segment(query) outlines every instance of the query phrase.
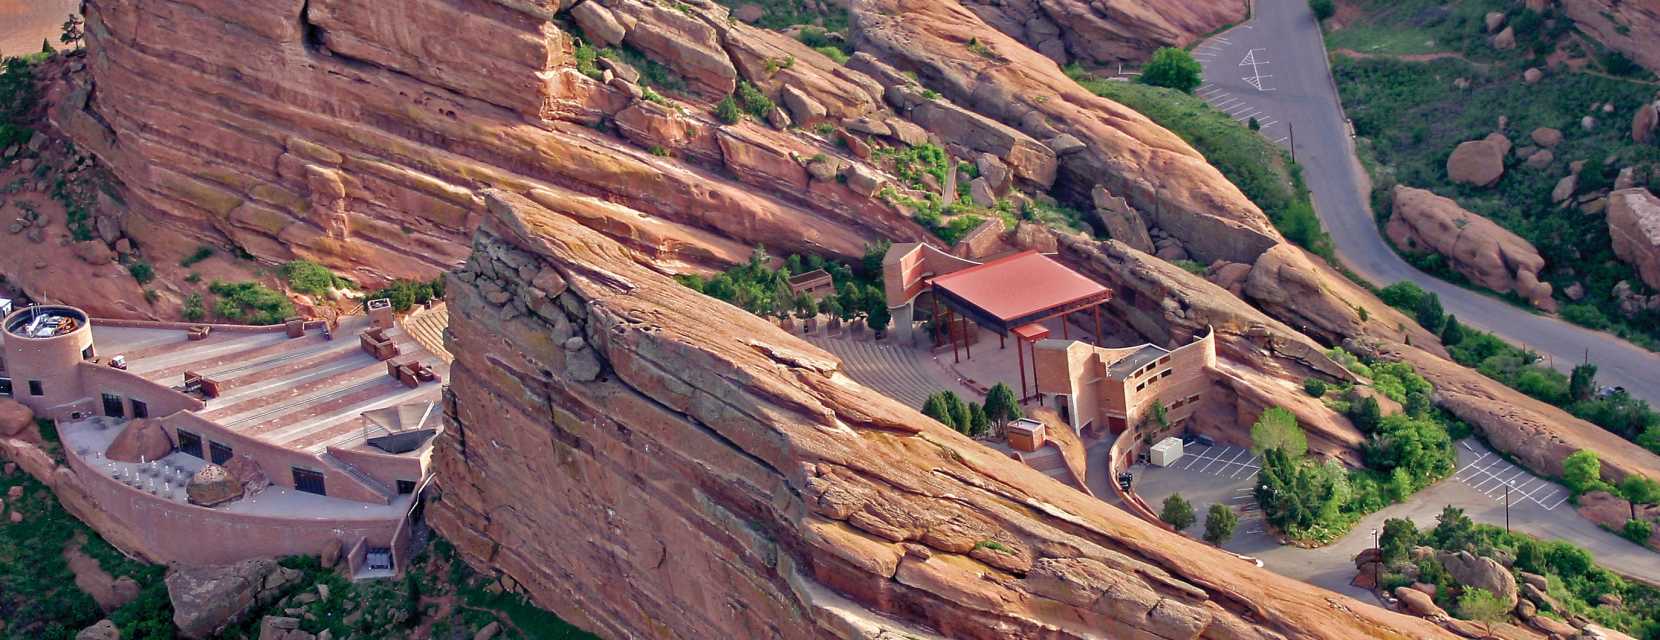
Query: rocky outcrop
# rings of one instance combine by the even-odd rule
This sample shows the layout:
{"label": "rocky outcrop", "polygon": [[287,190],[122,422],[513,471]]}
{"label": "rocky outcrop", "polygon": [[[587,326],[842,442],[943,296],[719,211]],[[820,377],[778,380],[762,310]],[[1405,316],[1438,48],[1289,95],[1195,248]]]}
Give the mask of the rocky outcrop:
{"label": "rocky outcrop", "polygon": [[1489,187],[1495,185],[1505,172],[1504,159],[1510,148],[1510,142],[1488,139],[1467,141],[1458,145],[1447,160],[1446,169],[1448,177],[1452,181],[1480,187]]}
{"label": "rocky outcrop", "polygon": [[1609,196],[1609,204],[1607,210],[1607,221],[1615,255],[1636,267],[1644,283],[1652,289],[1660,289],[1660,198],[1643,188],[1632,188],[1615,192]]}
{"label": "rocky outcrop", "polygon": [[228,626],[240,623],[253,611],[270,605],[285,595],[287,590],[304,578],[299,571],[280,566],[273,560],[246,560],[233,565],[195,568],[171,567],[165,579],[169,597],[174,610],[173,621],[183,637],[195,639],[212,637]]}
{"label": "rocky outcrop", "polygon": [[1124,198],[1115,196],[1099,185],[1090,192],[1095,214],[1106,232],[1108,237],[1123,242],[1132,248],[1145,253],[1153,253],[1155,249],[1144,219],[1138,211],[1128,205]]}
{"label": "rocky outcrop", "polygon": [[[1282,239],[1265,215],[1188,144],[1135,111],[1089,92],[1067,77],[1055,63],[994,28],[959,3],[915,0],[856,0],[851,3],[854,40],[859,49],[903,71],[914,72],[921,83],[957,103],[1015,129],[1054,150],[1058,164],[1055,185],[1058,195],[1087,210],[1094,187],[1102,185],[1147,217],[1147,223],[1180,240],[1191,257],[1205,263],[1218,259],[1249,263]],[[903,113],[925,103],[918,92],[900,88],[898,79],[889,79],[888,100]]]}
{"label": "rocky outcrop", "polygon": [[[622,637],[667,631],[687,637],[872,638],[894,636],[977,638],[1028,636],[1083,639],[1110,627],[1130,638],[1445,637],[1437,628],[1280,577],[1154,527],[1047,478],[847,379],[835,358],[736,308],[703,297],[634,260],[619,244],[527,199],[495,194],[467,265],[450,280],[451,333],[455,356],[444,430],[432,453],[443,497],[428,507],[429,520],[473,565],[489,566],[568,619],[605,636]],[[487,287],[510,293],[497,305],[479,293]]]}
{"label": "rocky outcrop", "polygon": [[34,433],[35,421],[33,412],[28,406],[11,399],[0,399],[0,437],[11,438],[18,437],[31,438],[36,437]]}
{"label": "rocky outcrop", "polygon": [[1445,256],[1452,267],[1475,283],[1501,293],[1513,291],[1537,307],[1554,311],[1555,304],[1551,297],[1551,285],[1537,279],[1546,263],[1536,249],[1524,239],[1485,218],[1464,210],[1453,200],[1423,189],[1397,185],[1393,192],[1393,211],[1387,226],[1388,237],[1401,250],[1415,252],[1429,251]]}
{"label": "rocky outcrop", "polygon": [[971,0],[963,3],[988,24],[1062,65],[1075,61],[1089,66],[1143,62],[1159,47],[1186,47],[1205,35],[1244,20],[1248,12],[1247,3],[1240,0],[1210,2],[1190,0],[1150,3],[1127,0],[1086,1],[1082,0]]}
{"label": "rocky outcrop", "polygon": [[1660,72],[1660,9],[1660,5],[1650,2],[1626,2],[1618,0],[1562,0],[1561,5],[1565,14],[1579,25],[1580,29],[1605,45],[1622,53],[1634,61],[1652,71]]}
{"label": "rocky outcrop", "polygon": [[127,422],[112,441],[105,454],[111,460],[136,463],[144,461],[154,461],[171,453],[174,448],[173,442],[164,429],[160,420],[156,419],[141,418]]}
{"label": "rocky outcrop", "polygon": [[1654,142],[1657,138],[1656,132],[1660,129],[1660,100],[1649,104],[1639,106],[1634,114],[1633,119],[1631,134],[1634,141],[1643,144]]}
{"label": "rocky outcrop", "polygon": [[1475,555],[1467,551],[1460,550],[1456,552],[1441,551],[1436,554],[1436,559],[1456,582],[1469,588],[1484,589],[1508,604],[1510,608],[1514,608],[1518,600],[1518,589],[1516,581],[1508,568],[1491,558]]}
{"label": "rocky outcrop", "polygon": [[241,498],[243,494],[241,482],[223,467],[209,463],[193,475],[186,486],[186,495],[191,504],[210,507]]}

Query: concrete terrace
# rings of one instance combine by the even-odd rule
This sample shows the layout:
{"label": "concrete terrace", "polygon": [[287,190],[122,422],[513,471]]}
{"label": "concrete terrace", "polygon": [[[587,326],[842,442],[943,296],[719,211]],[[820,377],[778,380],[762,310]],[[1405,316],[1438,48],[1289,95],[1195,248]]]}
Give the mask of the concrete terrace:
{"label": "concrete terrace", "polygon": [[[237,433],[291,450],[322,454],[328,446],[351,448],[361,444],[366,432],[362,412],[405,404],[439,400],[441,385],[427,383],[411,389],[387,375],[387,364],[360,350],[357,335],[369,326],[366,316],[344,317],[333,340],[326,340],[320,331],[309,331],[301,338],[289,338],[281,331],[250,333],[220,331],[201,341],[188,341],[181,330],[101,326],[94,322],[93,335],[101,356],[125,355],[129,371],[158,384],[180,386],[187,370],[219,382],[222,393],[197,414]],[[449,369],[445,360],[431,353],[398,326],[386,332],[400,350],[396,362],[416,360],[434,369],[445,380]]]}

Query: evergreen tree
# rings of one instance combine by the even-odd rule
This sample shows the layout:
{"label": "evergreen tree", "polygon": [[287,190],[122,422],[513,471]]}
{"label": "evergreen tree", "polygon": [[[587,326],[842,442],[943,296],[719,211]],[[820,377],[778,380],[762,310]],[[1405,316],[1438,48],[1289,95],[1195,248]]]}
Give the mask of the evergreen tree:
{"label": "evergreen tree", "polygon": [[1454,346],[1462,342],[1464,338],[1464,331],[1462,326],[1458,321],[1455,315],[1449,314],[1440,336],[1443,344],[1448,347]]}
{"label": "evergreen tree", "polygon": [[1597,387],[1596,380],[1598,369],[1597,365],[1590,363],[1584,363],[1575,366],[1571,372],[1570,389],[1570,396],[1575,401],[1582,401],[1589,400],[1595,395]]}
{"label": "evergreen tree", "polygon": [[1205,522],[1205,532],[1203,537],[1206,541],[1219,546],[1226,542],[1234,534],[1238,521],[1237,515],[1224,504],[1212,504],[1208,511]]}
{"label": "evergreen tree", "polygon": [[960,397],[951,391],[944,391],[944,395],[952,417],[952,425],[960,432],[966,432],[971,428],[972,420],[968,407]]}
{"label": "evergreen tree", "polygon": [[49,55],[55,53],[55,51],[50,44],[49,39],[43,39],[41,52]]}
{"label": "evergreen tree", "polygon": [[1420,535],[1412,520],[1405,518],[1390,518],[1385,521],[1379,539],[1380,550],[1382,559],[1385,565],[1390,565],[1407,560],[1410,556],[1411,549],[1419,544]]}
{"label": "evergreen tree", "polygon": [[1194,524],[1196,517],[1193,506],[1178,493],[1167,497],[1163,503],[1160,519],[1169,524],[1177,530],[1184,530]]}
{"label": "evergreen tree", "polygon": [[927,397],[922,409],[923,414],[951,428],[956,429],[955,418],[952,414],[943,392],[938,392]]}
{"label": "evergreen tree", "polygon": [[1439,334],[1445,324],[1446,316],[1437,294],[1427,291],[1419,300],[1415,308],[1415,317],[1421,326],[1432,333]]}
{"label": "evergreen tree", "polygon": [[1362,432],[1369,434],[1375,431],[1382,419],[1381,408],[1376,398],[1372,396],[1364,396],[1351,401],[1349,416],[1354,425]]}
{"label": "evergreen tree", "polygon": [[1335,15],[1336,8],[1333,0],[1309,0],[1309,4],[1315,15],[1318,21],[1323,21]]}
{"label": "evergreen tree", "polygon": [[1018,399],[1013,391],[1007,384],[999,382],[988,391],[985,404],[985,411],[992,424],[996,425],[1000,429],[1005,426],[1008,422],[1022,417]]}
{"label": "evergreen tree", "polygon": [[990,427],[990,421],[983,407],[978,403],[970,403],[969,408],[970,426],[967,434],[976,438],[987,433]]}

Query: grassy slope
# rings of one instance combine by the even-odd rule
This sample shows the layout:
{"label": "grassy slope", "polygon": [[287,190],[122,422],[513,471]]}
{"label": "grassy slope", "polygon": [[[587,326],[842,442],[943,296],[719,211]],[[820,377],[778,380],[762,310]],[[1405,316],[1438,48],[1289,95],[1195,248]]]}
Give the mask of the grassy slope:
{"label": "grassy slope", "polygon": [[[1591,73],[1551,72],[1537,85],[1524,85],[1518,77],[1526,62],[1520,54],[1495,52],[1480,35],[1480,16],[1498,4],[1487,0],[1468,3],[1446,14],[1415,7],[1426,3],[1416,0],[1373,16],[1359,26],[1337,31],[1328,42],[1331,46],[1368,50],[1386,49],[1402,39],[1441,43],[1475,61],[1443,59],[1426,62],[1336,57],[1334,69],[1343,99],[1374,173],[1378,216],[1388,216],[1387,190],[1397,183],[1429,188],[1525,237],[1538,248],[1549,264],[1542,278],[1553,283],[1561,302],[1568,303],[1562,292],[1573,282],[1583,283],[1588,295],[1583,305],[1565,305],[1563,317],[1596,328],[1603,328],[1651,347],[1660,335],[1660,317],[1652,314],[1621,322],[1609,292],[1620,279],[1638,283],[1633,268],[1614,259],[1604,217],[1551,206],[1549,194],[1572,160],[1615,158],[1614,166],[1660,160],[1660,149],[1632,145],[1626,128],[1635,108],[1654,93],[1654,85]],[[1513,157],[1501,182],[1490,190],[1452,184],[1445,176],[1445,161],[1457,144],[1494,132],[1500,114],[1509,118],[1508,133],[1518,147],[1533,144],[1527,135],[1537,127],[1558,128],[1566,138],[1554,151],[1556,161],[1542,170],[1530,169]],[[1593,103],[1614,103],[1613,114],[1596,113],[1600,125],[1588,133],[1578,125]],[[1522,37],[1521,51],[1540,46],[1551,34],[1543,24],[1533,35]],[[1439,275],[1454,275],[1439,259],[1420,256],[1413,261]],[[1472,81],[1470,90],[1457,90],[1452,83],[1460,77]]]}

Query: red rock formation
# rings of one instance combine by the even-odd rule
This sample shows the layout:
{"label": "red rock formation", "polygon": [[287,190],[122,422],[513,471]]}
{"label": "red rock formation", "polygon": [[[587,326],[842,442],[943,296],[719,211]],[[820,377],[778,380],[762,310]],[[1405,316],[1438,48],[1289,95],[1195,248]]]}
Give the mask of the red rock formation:
{"label": "red rock formation", "polygon": [[1578,24],[1581,29],[1603,44],[1624,54],[1636,62],[1653,71],[1660,72],[1660,3],[1645,1],[1597,0],[1560,0],[1564,13]]}
{"label": "red rock formation", "polygon": [[1075,60],[1088,65],[1105,65],[1123,62],[1138,63],[1145,61],[1155,49],[1168,46],[1185,47],[1204,35],[1244,20],[1248,13],[1247,1],[1237,0],[1214,2],[1199,0],[1172,2],[1139,2],[1131,0],[1113,0],[1088,2],[1081,0],[969,0],[963,4],[991,25],[1062,65]]}
{"label": "red rock formation", "polygon": [[1483,217],[1465,210],[1453,200],[1427,190],[1398,185],[1393,190],[1393,210],[1387,226],[1388,238],[1404,251],[1437,253],[1446,257],[1454,269],[1476,283],[1499,293],[1515,292],[1535,306],[1551,312],[1557,307],[1551,296],[1551,285],[1538,279],[1537,275],[1545,265],[1544,259],[1527,240]]}
{"label": "red rock formation", "polygon": [[[1446,638],[1432,626],[1293,581],[1161,530],[1051,480],[849,380],[833,357],[751,315],[680,286],[645,265],[614,241],[523,198],[498,193],[476,240],[474,256],[450,281],[451,332],[456,356],[445,430],[433,450],[443,497],[429,508],[429,520],[473,564],[496,568],[544,605],[603,635],[748,638],[1011,637],[1084,638],[1108,631],[1123,638]],[[484,289],[510,294],[498,305],[484,298]]]}

